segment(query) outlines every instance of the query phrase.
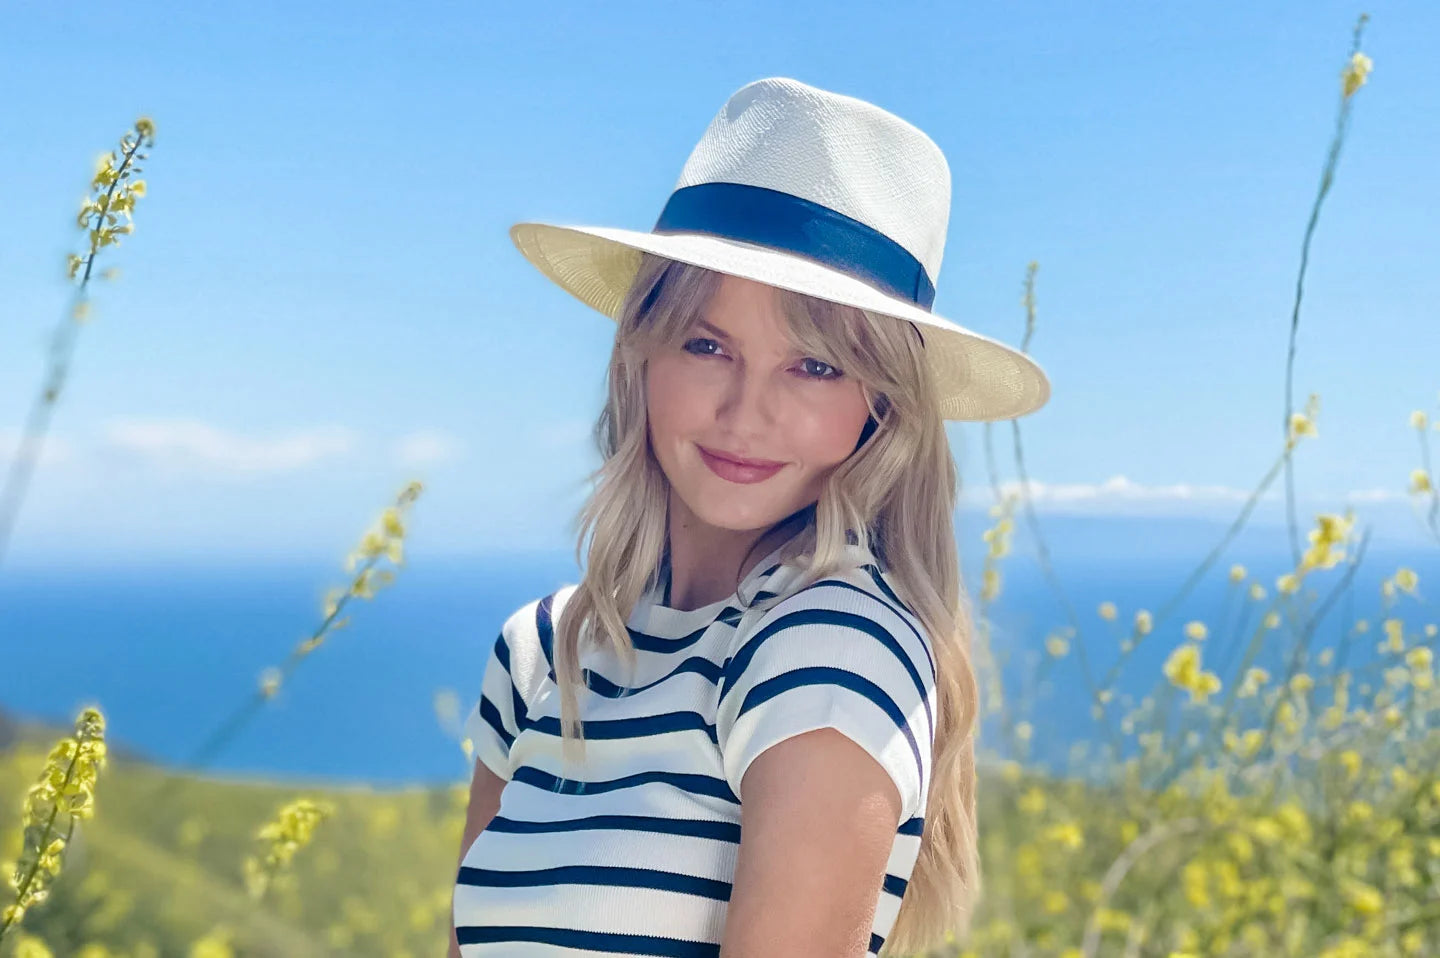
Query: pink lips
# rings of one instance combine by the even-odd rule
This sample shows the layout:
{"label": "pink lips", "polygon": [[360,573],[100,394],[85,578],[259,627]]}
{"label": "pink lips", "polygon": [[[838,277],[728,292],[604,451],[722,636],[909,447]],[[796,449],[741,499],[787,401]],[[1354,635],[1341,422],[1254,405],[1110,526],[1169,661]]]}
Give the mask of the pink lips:
{"label": "pink lips", "polygon": [[723,457],[697,444],[701,458],[710,469],[722,478],[738,483],[747,484],[763,481],[776,473],[785,465],[782,461],[778,463],[765,460],[754,460],[738,461]]}

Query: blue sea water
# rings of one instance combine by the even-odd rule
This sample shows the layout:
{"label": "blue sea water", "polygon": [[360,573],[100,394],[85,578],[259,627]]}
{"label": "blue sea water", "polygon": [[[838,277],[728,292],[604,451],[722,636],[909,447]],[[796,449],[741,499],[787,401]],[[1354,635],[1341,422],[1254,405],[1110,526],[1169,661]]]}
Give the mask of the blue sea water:
{"label": "blue sea water", "polygon": [[[108,716],[111,742],[160,762],[182,764],[215,725],[250,696],[264,667],[278,664],[319,623],[321,596],[346,578],[338,564],[270,563],[232,566],[160,565],[122,569],[0,570],[0,710],[66,725],[82,705],[96,702]],[[458,744],[436,718],[434,693],[447,687],[458,694],[462,715],[474,703],[491,644],[505,618],[517,607],[577,577],[570,554],[470,558],[411,558],[392,586],[348,607],[352,624],[331,635],[207,770],[219,773],[302,781],[361,781],[380,784],[457,781],[469,768]],[[1068,623],[1066,604],[1074,610],[1094,673],[1108,669],[1138,607],[1157,611],[1219,537],[1220,526],[1160,530],[1153,522],[1126,528],[1072,523],[1047,544],[1062,593],[1057,593],[1033,556],[1017,551],[1003,560],[1004,593],[993,609],[993,648],[1006,665],[1004,684],[1012,699],[1030,681],[1047,633]],[[1118,691],[1138,698],[1152,691],[1164,660],[1190,618],[1208,622],[1207,668],[1232,639],[1221,630],[1229,567],[1239,561],[1268,589],[1289,564],[1282,535],[1238,539],[1181,608],[1144,641],[1120,676]],[[1370,617],[1375,628],[1354,645],[1352,664],[1374,658],[1381,582],[1403,564],[1419,572],[1422,595],[1440,573],[1440,550],[1372,544],[1356,577],[1353,602],[1339,601],[1318,629],[1313,648],[1331,646],[1355,617]],[[1048,672],[1048,687],[1032,713],[1034,760],[1058,764],[1073,743],[1099,737],[1074,651]],[[1406,597],[1397,609],[1411,631],[1437,619],[1434,607]],[[973,595],[979,590],[980,557],[966,556],[963,570]],[[1344,568],[1316,574],[1312,583],[1322,596]],[[1118,605],[1118,620],[1101,621],[1095,609],[1105,599]],[[1271,641],[1259,661],[1279,672],[1279,646]]]}

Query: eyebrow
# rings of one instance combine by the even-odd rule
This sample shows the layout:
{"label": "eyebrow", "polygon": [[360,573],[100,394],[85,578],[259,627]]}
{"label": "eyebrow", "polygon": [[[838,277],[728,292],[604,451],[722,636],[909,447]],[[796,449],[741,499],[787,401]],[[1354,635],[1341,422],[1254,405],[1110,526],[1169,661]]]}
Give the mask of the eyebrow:
{"label": "eyebrow", "polygon": [[733,339],[727,332],[704,319],[698,319],[696,325],[703,327],[719,336],[719,337],[728,341]]}

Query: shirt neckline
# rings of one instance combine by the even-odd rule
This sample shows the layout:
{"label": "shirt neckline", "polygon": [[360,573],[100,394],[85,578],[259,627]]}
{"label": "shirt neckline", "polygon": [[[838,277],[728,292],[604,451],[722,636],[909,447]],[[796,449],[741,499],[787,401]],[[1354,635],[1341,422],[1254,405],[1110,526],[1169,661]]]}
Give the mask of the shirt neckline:
{"label": "shirt neckline", "polygon": [[[813,529],[813,524],[802,528],[761,558],[743,578],[736,590],[726,597],[695,609],[683,610],[662,604],[664,585],[660,578],[641,596],[628,623],[629,627],[653,637],[682,637],[716,618],[727,608],[748,608],[762,589],[782,574],[781,569],[792,561],[780,562],[781,556],[800,537]],[[873,552],[850,542],[845,548],[846,555],[857,565],[875,561]]]}
{"label": "shirt neckline", "polygon": [[635,620],[630,626],[650,634],[660,633],[675,636],[682,635],[694,628],[696,623],[712,620],[727,607],[748,606],[765,583],[777,570],[773,569],[783,554],[806,529],[802,528],[759,560],[743,578],[738,587],[728,596],[694,609],[682,610],[662,603],[664,584],[660,577],[646,592],[637,604]]}

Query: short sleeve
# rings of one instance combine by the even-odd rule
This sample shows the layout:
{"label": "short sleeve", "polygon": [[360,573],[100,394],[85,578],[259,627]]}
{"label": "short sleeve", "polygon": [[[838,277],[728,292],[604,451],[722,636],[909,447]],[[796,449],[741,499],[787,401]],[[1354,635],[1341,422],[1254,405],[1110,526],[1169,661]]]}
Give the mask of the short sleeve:
{"label": "short sleeve", "polygon": [[480,697],[464,723],[464,733],[471,741],[477,759],[498,776],[508,781],[513,775],[509,755],[511,746],[520,732],[528,711],[527,703],[534,700],[537,683],[545,679],[549,669],[546,643],[540,634],[542,629],[549,633],[552,596],[528,603],[510,616],[495,639],[483,673]]}
{"label": "short sleeve", "polygon": [[740,785],[751,762],[771,746],[795,735],[825,727],[840,731],[874,757],[894,781],[902,801],[902,822],[922,813],[930,779],[934,739],[935,674],[930,647],[917,619],[901,606],[850,581],[829,578],[806,587],[765,613],[747,636],[737,638],[738,645],[723,671],[716,730],[726,777],[733,792],[742,798]]}

